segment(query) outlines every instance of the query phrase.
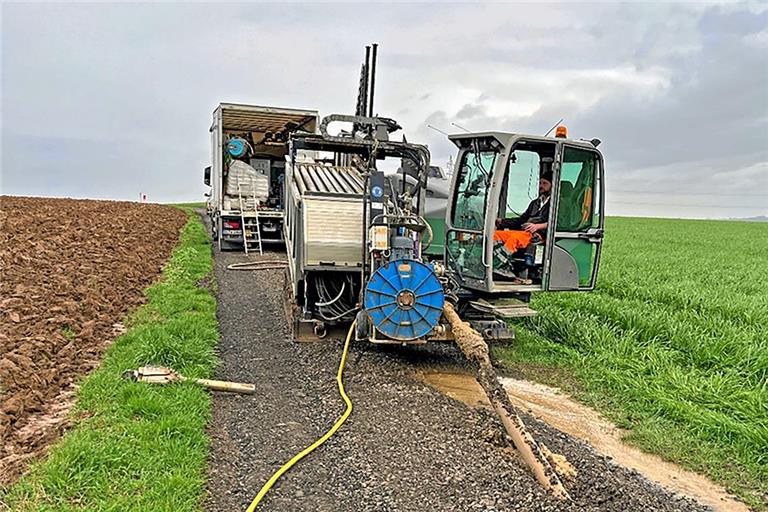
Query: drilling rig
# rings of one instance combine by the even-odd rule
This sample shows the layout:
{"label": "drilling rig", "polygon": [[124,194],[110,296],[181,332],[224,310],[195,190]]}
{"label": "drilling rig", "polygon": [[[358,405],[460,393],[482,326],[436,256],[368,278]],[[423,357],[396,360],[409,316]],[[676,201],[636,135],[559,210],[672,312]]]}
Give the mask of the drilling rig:
{"label": "drilling rig", "polygon": [[[329,115],[320,122],[318,133],[296,132],[291,135],[286,165],[285,190],[285,236],[292,295],[294,335],[324,337],[331,326],[356,321],[356,339],[380,343],[412,344],[453,338],[442,312],[446,299],[453,304],[458,314],[487,340],[508,340],[513,336],[508,320],[537,314],[528,306],[532,292],[593,290],[596,280],[604,231],[604,166],[597,140],[570,140],[563,125],[553,137],[492,131],[449,135],[458,152],[446,205],[442,259],[427,261],[425,251],[434,241],[434,229],[424,216],[431,153],[425,145],[392,139],[401,126],[393,119],[373,115],[377,47],[366,48],[355,115]],[[547,176],[551,184],[546,227],[524,243],[509,247],[497,226],[519,218],[527,203],[536,197],[541,176]],[[412,179],[389,180],[382,169],[389,161]]]}
{"label": "drilling rig", "polygon": [[[558,126],[554,137],[493,131],[449,135],[458,152],[445,209],[444,222],[437,231],[425,217],[426,193],[430,171],[430,152],[426,146],[394,138],[401,127],[395,120],[373,114],[377,46],[366,48],[355,115],[327,115],[319,124],[317,132],[295,131],[290,137],[286,159],[284,196],[285,214],[284,231],[292,300],[290,309],[295,338],[325,337],[332,326],[353,323],[357,341],[396,344],[417,344],[452,339],[475,365],[476,375],[511,440],[540,483],[562,499],[570,498],[555,470],[558,466],[552,453],[530,435],[495,374],[486,342],[513,338],[508,321],[537,314],[529,305],[532,292],[589,291],[595,287],[604,233],[604,162],[596,140],[570,140],[564,126]],[[426,258],[436,231],[442,233],[442,259]],[[399,167],[402,177],[393,180],[383,172],[389,163]]]}

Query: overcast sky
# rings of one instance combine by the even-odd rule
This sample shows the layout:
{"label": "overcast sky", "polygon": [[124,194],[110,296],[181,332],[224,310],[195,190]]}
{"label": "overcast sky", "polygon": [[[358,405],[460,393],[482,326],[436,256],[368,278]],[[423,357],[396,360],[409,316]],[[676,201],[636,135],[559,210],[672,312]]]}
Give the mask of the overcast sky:
{"label": "overcast sky", "polygon": [[435,163],[443,165],[454,150],[445,137],[427,127],[427,123],[453,133],[452,121],[471,130],[500,130],[542,134],[563,116],[572,137],[600,138],[606,160],[608,214],[719,218],[768,215],[768,4],[422,4],[418,5],[286,4],[2,4],[2,194],[134,199],[143,191],[156,202],[202,200],[202,170],[210,160],[209,129],[212,109],[221,101],[316,109],[322,114],[353,112],[365,44],[380,43],[375,111],[399,121],[410,141],[428,143]]}

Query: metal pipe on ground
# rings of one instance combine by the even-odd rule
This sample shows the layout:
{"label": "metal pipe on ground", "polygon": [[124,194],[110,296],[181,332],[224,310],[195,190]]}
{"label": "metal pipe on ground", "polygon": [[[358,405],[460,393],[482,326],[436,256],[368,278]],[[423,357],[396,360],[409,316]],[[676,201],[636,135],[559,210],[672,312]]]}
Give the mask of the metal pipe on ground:
{"label": "metal pipe on ground", "polygon": [[480,384],[523,460],[543,487],[551,491],[556,497],[567,500],[571,498],[546,454],[552,454],[544,445],[540,445],[527,430],[516,409],[512,404],[498,378],[490,360],[489,349],[482,336],[467,323],[461,319],[451,303],[446,302],[443,313],[453,332],[457,344],[467,358],[476,365],[476,379]]}
{"label": "metal pipe on ground", "polygon": [[170,368],[155,366],[144,366],[134,370],[126,370],[122,375],[125,379],[153,384],[165,385],[174,382],[190,381],[211,390],[238,393],[251,394],[255,392],[255,386],[252,384],[206,379],[189,378],[182,375]]}

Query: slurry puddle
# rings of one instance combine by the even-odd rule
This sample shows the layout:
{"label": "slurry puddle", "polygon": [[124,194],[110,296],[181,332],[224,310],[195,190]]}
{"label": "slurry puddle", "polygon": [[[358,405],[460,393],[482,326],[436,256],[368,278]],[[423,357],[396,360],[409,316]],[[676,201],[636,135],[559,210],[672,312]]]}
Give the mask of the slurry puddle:
{"label": "slurry puddle", "polygon": [[[502,382],[513,404],[559,430],[588,443],[598,452],[609,456],[619,465],[634,469],[649,479],[673,491],[693,498],[717,511],[749,511],[748,507],[735,499],[722,488],[705,477],[682,468],[657,456],[646,453],[623,442],[622,438],[625,432],[606,420],[596,411],[571,399],[557,389],[533,382],[502,377]],[[450,397],[475,408],[491,408],[482,388],[469,373],[422,372],[417,375],[419,379]]]}

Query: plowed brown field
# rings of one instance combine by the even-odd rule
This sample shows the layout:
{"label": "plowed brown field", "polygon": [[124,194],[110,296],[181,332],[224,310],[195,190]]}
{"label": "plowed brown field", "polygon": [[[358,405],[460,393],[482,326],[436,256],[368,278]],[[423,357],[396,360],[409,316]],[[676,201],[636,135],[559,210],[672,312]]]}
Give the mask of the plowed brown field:
{"label": "plowed brown field", "polygon": [[66,414],[77,380],[97,365],[102,354],[120,328],[118,322],[145,299],[143,290],[157,278],[177,241],[187,216],[176,208],[159,205],[103,201],[15,197],[1,196],[0,201],[0,486],[13,481],[22,471],[28,461],[44,452],[47,445],[60,435],[66,424]]}

